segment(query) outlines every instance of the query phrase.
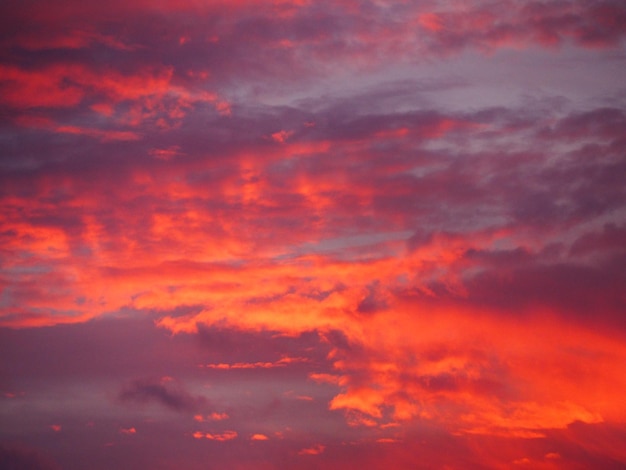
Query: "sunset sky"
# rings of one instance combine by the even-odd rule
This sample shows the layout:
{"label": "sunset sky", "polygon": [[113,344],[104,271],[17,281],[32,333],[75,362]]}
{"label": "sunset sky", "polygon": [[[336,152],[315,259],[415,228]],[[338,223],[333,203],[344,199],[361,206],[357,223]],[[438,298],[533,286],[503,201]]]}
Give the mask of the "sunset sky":
{"label": "sunset sky", "polygon": [[333,0],[3,0],[0,4],[0,468],[40,470],[509,469],[622,469],[626,467],[626,7],[624,0]]}

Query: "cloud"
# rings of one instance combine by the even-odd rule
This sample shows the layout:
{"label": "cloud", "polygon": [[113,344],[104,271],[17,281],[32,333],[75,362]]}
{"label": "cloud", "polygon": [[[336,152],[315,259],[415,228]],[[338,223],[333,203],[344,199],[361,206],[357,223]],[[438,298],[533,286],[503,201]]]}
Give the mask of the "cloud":
{"label": "cloud", "polygon": [[306,448],[304,448],[299,451],[299,455],[318,455],[324,452],[326,446],[319,444],[312,447]]}
{"label": "cloud", "polygon": [[265,362],[245,363],[239,362],[230,364],[226,363],[210,364],[203,364],[202,367],[213,369],[227,370],[234,369],[253,369],[260,368],[265,369],[279,367],[284,367],[289,364],[302,362],[306,362],[309,360],[305,358],[298,358],[284,357],[279,360],[274,362]]}
{"label": "cloud", "polygon": [[571,255],[585,255],[593,253],[604,254],[624,251],[624,246],[623,241],[626,234],[626,229],[619,226],[613,223],[606,223],[601,231],[587,233],[578,238],[571,246]]}
{"label": "cloud", "polygon": [[[144,454],[141,447],[168,438],[202,461],[205,446],[239,446],[233,456],[216,449],[216,468],[271,468],[276,461],[298,469],[315,453],[325,468],[415,466],[415,454],[427,466],[474,467],[545,466],[576,461],[605,469],[625,461],[616,444],[626,412],[617,390],[624,389],[624,240],[626,116],[619,72],[626,14],[622,1],[464,2],[298,1],[126,2],[65,2],[61,5],[7,0],[0,7],[0,339],[8,392],[21,391],[20,406],[41,413],[23,420],[9,409],[18,436],[41,437],[63,460],[69,457],[51,439],[75,439],[94,462],[125,462],[127,448],[149,469],[152,456],[167,466],[167,445]],[[169,412],[155,420],[122,420],[114,404],[153,406]],[[113,405],[98,398],[102,388],[117,391]],[[131,423],[141,423],[141,439],[128,439]],[[606,446],[590,437],[594,429],[607,440]],[[50,423],[62,423],[62,433],[51,432]],[[81,396],[62,410],[54,405]],[[83,414],[95,425],[84,432]],[[249,442],[272,436],[263,446]]]}
{"label": "cloud", "polygon": [[212,412],[211,414],[204,416],[200,414],[198,414],[194,416],[194,420],[199,422],[212,421],[219,421],[224,420],[229,418],[229,414],[225,413]]}
{"label": "cloud", "polygon": [[165,378],[160,380],[146,379],[139,379],[134,381],[122,389],[117,398],[123,403],[134,403],[139,404],[156,403],[172,411],[184,413],[193,413],[204,408],[208,405],[207,398],[200,396],[192,396],[178,385],[172,383],[171,379]]}
{"label": "cloud", "polygon": [[61,468],[58,464],[42,453],[38,450],[20,446],[13,446],[3,443],[0,447],[0,467],[21,470],[57,470]]}
{"label": "cloud", "polygon": [[215,440],[220,442],[232,440],[238,437],[237,432],[233,431],[226,431],[222,433],[210,433],[194,432],[192,436],[196,439],[201,439],[203,438],[211,440]]}

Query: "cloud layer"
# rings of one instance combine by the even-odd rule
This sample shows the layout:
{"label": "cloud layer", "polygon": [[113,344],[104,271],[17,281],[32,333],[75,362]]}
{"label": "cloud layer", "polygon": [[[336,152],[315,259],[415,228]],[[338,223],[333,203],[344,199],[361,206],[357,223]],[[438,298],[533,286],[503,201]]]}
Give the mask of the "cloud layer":
{"label": "cloud layer", "polygon": [[[621,468],[626,459],[619,443],[625,437],[626,407],[618,391],[626,387],[619,365],[625,362],[626,162],[626,95],[622,82],[626,9],[620,1],[466,2],[295,1],[253,2],[63,2],[59,5],[11,0],[0,6],[0,352],[5,359],[0,370],[2,458],[34,461],[49,454],[65,468],[150,466],[200,468],[208,448],[218,468],[386,468],[446,467]],[[67,448],[82,449],[72,458]]]}

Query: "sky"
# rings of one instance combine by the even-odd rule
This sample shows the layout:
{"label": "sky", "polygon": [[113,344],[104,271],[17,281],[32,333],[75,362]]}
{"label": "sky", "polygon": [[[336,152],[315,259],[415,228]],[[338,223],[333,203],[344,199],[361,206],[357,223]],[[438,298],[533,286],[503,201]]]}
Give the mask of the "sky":
{"label": "sky", "polygon": [[626,463],[626,4],[621,0],[335,0],[108,0],[4,0],[0,5],[0,467],[23,470],[245,469],[624,469]]}

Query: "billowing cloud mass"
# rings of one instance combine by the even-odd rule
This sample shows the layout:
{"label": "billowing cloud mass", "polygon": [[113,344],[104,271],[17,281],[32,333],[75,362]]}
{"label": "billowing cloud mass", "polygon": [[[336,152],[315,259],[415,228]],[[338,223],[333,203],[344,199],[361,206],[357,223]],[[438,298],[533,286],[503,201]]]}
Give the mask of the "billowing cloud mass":
{"label": "billowing cloud mass", "polygon": [[626,362],[626,106],[625,69],[626,4],[617,0],[514,1],[201,1],[7,1],[0,8],[0,457],[10,465],[66,469],[205,468],[209,455],[213,469],[350,468],[624,468]]}

